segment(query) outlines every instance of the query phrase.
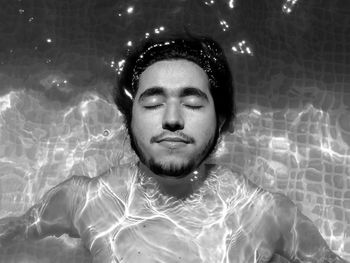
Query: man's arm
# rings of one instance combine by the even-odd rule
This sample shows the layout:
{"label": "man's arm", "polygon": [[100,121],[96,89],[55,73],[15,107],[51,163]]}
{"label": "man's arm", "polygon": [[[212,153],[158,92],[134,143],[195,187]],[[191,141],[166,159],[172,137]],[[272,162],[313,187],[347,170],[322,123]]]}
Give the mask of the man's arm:
{"label": "man's arm", "polygon": [[84,184],[88,178],[82,177],[74,176],[69,179],[61,183],[47,192],[38,204],[36,204],[29,209],[24,215],[17,217],[0,218],[0,247],[7,244],[14,239],[40,239],[51,235],[60,236],[65,233],[66,233],[73,237],[79,237],[78,231],[76,229],[73,225],[73,220],[72,215],[74,208],[81,197],[78,194],[82,192],[80,188],[84,186]]}
{"label": "man's arm", "polygon": [[275,195],[277,201],[276,214],[281,233],[281,241],[279,245],[277,253],[291,261],[297,263],[301,262],[316,263],[346,263],[346,261],[342,259],[331,250],[312,221],[300,212],[290,199],[280,193]]}

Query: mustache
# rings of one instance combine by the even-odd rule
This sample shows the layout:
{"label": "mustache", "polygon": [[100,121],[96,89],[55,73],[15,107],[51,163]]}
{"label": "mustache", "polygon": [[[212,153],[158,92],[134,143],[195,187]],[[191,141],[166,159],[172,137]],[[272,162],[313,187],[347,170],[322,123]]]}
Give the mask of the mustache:
{"label": "mustache", "polygon": [[180,131],[170,132],[165,132],[165,131],[160,134],[156,136],[153,136],[150,141],[151,143],[155,143],[160,141],[164,139],[164,138],[171,137],[178,137],[183,140],[187,143],[194,143],[195,141],[193,137],[191,137]]}

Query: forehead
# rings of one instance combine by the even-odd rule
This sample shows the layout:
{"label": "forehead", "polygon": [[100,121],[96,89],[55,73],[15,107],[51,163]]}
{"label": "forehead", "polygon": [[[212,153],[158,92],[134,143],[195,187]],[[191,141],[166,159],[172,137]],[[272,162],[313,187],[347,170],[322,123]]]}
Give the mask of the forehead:
{"label": "forehead", "polygon": [[209,82],[208,77],[206,73],[200,66],[195,63],[185,59],[175,59],[170,60],[164,60],[156,62],[151,65],[144,70],[140,76],[139,81],[139,85],[137,93],[139,93],[149,88],[155,87],[161,87],[167,89],[172,89],[188,87],[193,87],[198,88],[205,92],[209,92]]}

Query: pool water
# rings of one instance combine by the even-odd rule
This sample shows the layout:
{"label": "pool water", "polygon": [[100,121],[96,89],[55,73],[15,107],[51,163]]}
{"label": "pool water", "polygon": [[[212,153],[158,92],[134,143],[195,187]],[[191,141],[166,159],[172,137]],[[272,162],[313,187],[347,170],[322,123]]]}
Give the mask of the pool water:
{"label": "pool water", "polygon": [[[94,177],[117,163],[126,163],[135,158],[129,148],[128,141],[121,117],[112,101],[111,93],[116,74],[123,68],[123,49],[130,48],[141,39],[151,35],[180,31],[186,29],[197,34],[209,34],[222,44],[232,67],[236,91],[237,115],[231,132],[224,136],[217,153],[212,157],[215,163],[227,165],[267,190],[281,192],[289,196],[316,225],[333,251],[350,261],[350,45],[350,9],[346,8],[346,1],[227,0],[217,1],[202,0],[140,1],[70,1],[66,0],[41,2],[32,0],[5,3],[0,11],[1,28],[0,57],[0,217],[22,214],[49,189],[72,174]],[[63,236],[33,243],[18,242],[0,251],[0,262],[89,262],[89,254],[82,246],[80,240]]]}

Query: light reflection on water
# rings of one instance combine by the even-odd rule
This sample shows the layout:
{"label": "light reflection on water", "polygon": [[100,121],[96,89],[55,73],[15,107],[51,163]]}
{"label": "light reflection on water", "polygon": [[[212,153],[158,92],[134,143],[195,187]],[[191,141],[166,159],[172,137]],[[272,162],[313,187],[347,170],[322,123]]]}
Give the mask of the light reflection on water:
{"label": "light reflection on water", "polygon": [[[254,182],[268,190],[282,192],[291,198],[317,226],[332,249],[345,258],[349,252],[346,245],[349,241],[349,234],[346,226],[349,219],[349,192],[348,165],[349,161],[347,133],[348,123],[346,109],[326,112],[308,104],[304,107],[297,109],[271,110],[252,105],[239,112],[235,122],[235,132],[225,136],[213,158],[215,163],[227,165],[239,173],[243,173]],[[38,99],[37,94],[23,91],[13,91],[1,97],[1,134],[2,156],[0,160],[1,176],[0,217],[21,214],[39,199],[46,191],[72,174],[83,174],[90,177],[94,177],[117,163],[127,163],[136,159],[131,152],[126,141],[126,134],[121,123],[120,115],[112,104],[94,94],[85,94],[76,105],[60,109],[50,107],[44,99]],[[339,94],[324,93],[324,96],[339,96]]]}
{"label": "light reflection on water", "polygon": [[[289,196],[317,226],[332,249],[345,258],[350,259],[350,201],[349,162],[350,124],[346,86],[337,89],[338,84],[346,85],[346,67],[339,66],[334,50],[348,54],[335,33],[317,19],[325,17],[309,15],[310,9],[303,1],[292,0],[256,2],[249,8],[254,14],[251,18],[234,12],[241,7],[243,1],[235,0],[216,1],[202,0],[186,5],[186,1],[169,1],[170,9],[155,1],[144,9],[138,1],[119,2],[112,8],[114,20],[104,12],[91,12],[94,8],[86,7],[98,21],[91,20],[95,31],[80,32],[79,23],[73,19],[74,8],[66,9],[58,5],[57,10],[69,14],[57,23],[59,29],[72,33],[68,28],[72,26],[74,34],[60,36],[51,25],[53,14],[46,21],[40,10],[57,15],[52,7],[42,8],[34,15],[24,1],[18,1],[17,15],[25,20],[28,27],[46,24],[42,34],[34,35],[33,40],[24,47],[14,45],[22,42],[13,38],[13,45],[0,54],[0,64],[9,66],[0,75],[1,92],[0,111],[0,217],[21,214],[41,197],[46,191],[72,174],[83,174],[90,177],[94,177],[117,163],[127,163],[135,158],[128,147],[127,137],[116,108],[103,96],[101,90],[110,90],[110,82],[94,82],[91,72],[71,71],[92,57],[88,40],[92,41],[92,47],[105,45],[105,38],[98,39],[95,43],[91,32],[103,31],[99,24],[105,25],[105,16],[112,21],[109,25],[118,26],[107,32],[107,43],[103,51],[95,47],[92,53],[100,51],[105,55],[94,58],[119,72],[123,68],[124,58],[111,55],[114,42],[109,40],[108,34],[117,32],[119,47],[132,47],[137,40],[170,31],[186,25],[198,32],[209,32],[225,41],[229,53],[239,56],[257,57],[260,69],[254,68],[254,63],[235,57],[233,62],[238,92],[237,100],[239,111],[233,133],[225,137],[214,159],[215,163],[227,165],[268,190],[282,192]],[[27,262],[47,262],[49,255],[63,262],[87,262],[80,241],[65,236],[58,241],[53,238],[31,244],[19,244],[7,250],[1,261],[8,261],[16,256]],[[315,51],[314,39],[307,39],[312,30],[321,32],[332,31],[331,37]],[[88,82],[90,92],[85,93],[85,84],[78,88],[72,78]],[[271,10],[278,1],[278,14],[271,12],[271,16],[265,14],[264,8]],[[295,78],[295,87],[287,86],[283,79]],[[26,69],[27,55],[33,62],[33,71]],[[46,70],[50,65],[55,65],[65,73]],[[267,82],[267,87],[258,87],[261,83],[253,81],[260,78]],[[165,18],[152,17],[157,10],[164,13]],[[63,106],[55,100],[58,96],[70,106]],[[15,78],[23,72],[23,76],[24,82]],[[75,47],[65,53],[65,45]],[[327,76],[331,80],[329,86],[323,78]],[[326,8],[321,6],[316,9],[325,12]],[[263,94],[257,94],[264,88],[268,90]],[[285,19],[279,17],[280,12],[285,15]],[[323,57],[311,56],[315,52]],[[79,46],[78,38],[85,43]],[[77,20],[87,22],[86,17]],[[4,40],[12,40],[6,34]],[[21,48],[29,53],[21,54]],[[293,60],[305,56],[305,60]],[[60,28],[62,20],[66,27]],[[315,81],[310,87],[309,80]],[[255,27],[249,25],[256,21]],[[69,42],[70,36],[75,41]]]}

